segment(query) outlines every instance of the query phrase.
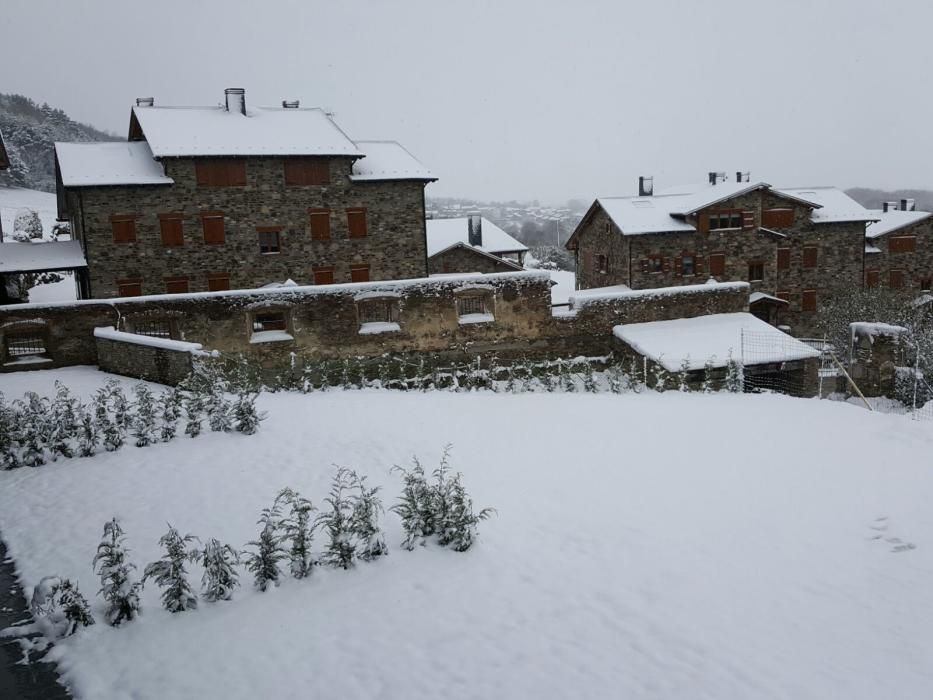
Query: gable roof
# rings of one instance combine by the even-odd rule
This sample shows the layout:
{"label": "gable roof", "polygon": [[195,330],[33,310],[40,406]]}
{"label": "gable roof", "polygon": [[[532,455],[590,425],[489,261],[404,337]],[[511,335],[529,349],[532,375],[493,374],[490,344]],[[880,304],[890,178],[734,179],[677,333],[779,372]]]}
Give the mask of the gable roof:
{"label": "gable roof", "polygon": [[148,143],[144,141],[131,142],[55,143],[55,151],[63,186],[67,187],[172,184],[173,179],[165,175],[162,164],[154,159]]}
{"label": "gable roof", "polygon": [[877,220],[876,216],[841,190],[831,186],[822,186],[806,188],[780,188],[775,190],[776,193],[815,203],[819,206],[811,214],[811,220],[815,223],[865,222]]}
{"label": "gable roof", "polygon": [[414,180],[433,181],[437,179],[430,170],[423,165],[406,149],[396,141],[357,141],[356,145],[365,156],[353,162],[350,180],[357,181]]}
{"label": "gable roof", "polygon": [[10,164],[8,156],[3,139],[2,131],[0,133],[0,170],[4,169],[8,169]]}
{"label": "gable roof", "polygon": [[[469,244],[469,217],[460,217],[445,219],[426,219],[427,255],[431,257],[451,247],[457,243]],[[496,255],[512,252],[523,252],[529,250],[526,246],[484,217],[481,217],[482,225],[482,242],[480,246],[470,246],[482,251]]]}
{"label": "gable roof", "polygon": [[73,240],[69,241],[41,242],[6,242],[0,245],[0,272],[8,274],[16,272],[31,272],[64,270],[88,267],[79,241]]}
{"label": "gable roof", "polygon": [[138,123],[156,158],[195,156],[304,156],[321,155],[359,157],[363,155],[357,147],[323,110],[316,108],[248,108],[245,115],[237,111],[228,111],[224,106],[202,107],[138,106],[132,108],[132,115]]}
{"label": "gable roof", "polygon": [[474,254],[490,259],[519,271],[524,270],[522,266],[515,262],[498,256],[482,249],[462,242],[457,242],[449,246],[432,254],[428,257],[434,257],[457,248],[462,249]]}
{"label": "gable roof", "polygon": [[866,230],[866,238],[875,239],[928,218],[932,215],[930,212],[893,210],[885,212],[880,210],[871,210],[871,213],[877,216],[878,220],[869,224]]}

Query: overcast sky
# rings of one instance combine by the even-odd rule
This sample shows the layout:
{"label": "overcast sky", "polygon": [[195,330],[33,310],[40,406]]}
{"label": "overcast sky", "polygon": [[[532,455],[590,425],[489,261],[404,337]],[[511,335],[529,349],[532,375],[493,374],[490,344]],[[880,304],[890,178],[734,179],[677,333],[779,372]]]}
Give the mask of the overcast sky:
{"label": "overcast sky", "polygon": [[539,0],[351,0],[248,1],[158,0],[3,0],[0,10],[0,92],[17,92],[64,109],[71,117],[125,136],[130,105],[136,96],[154,96],[159,104],[217,104],[228,86],[246,87],[248,105],[278,104],[284,97],[331,109],[350,138],[390,138],[400,141],[439,176],[428,195],[558,201],[634,192],[639,174],[654,175],[657,188],[701,180],[709,170],[751,170],[753,178],[776,184],[933,188],[933,94],[931,90],[933,3],[916,0],[638,0],[550,2]]}

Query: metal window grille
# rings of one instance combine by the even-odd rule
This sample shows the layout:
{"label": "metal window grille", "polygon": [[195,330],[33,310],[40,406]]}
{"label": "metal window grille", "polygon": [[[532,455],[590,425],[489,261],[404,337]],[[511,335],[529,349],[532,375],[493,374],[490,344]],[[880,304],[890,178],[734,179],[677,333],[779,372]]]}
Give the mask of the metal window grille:
{"label": "metal window grille", "polygon": [[287,330],[287,320],[284,312],[267,312],[254,315],[252,325],[253,331],[256,332],[276,330]]}
{"label": "metal window grille", "polygon": [[164,338],[172,338],[171,325],[168,320],[160,319],[143,321],[134,323],[134,332],[137,334],[151,337]]}
{"label": "metal window grille", "polygon": [[471,314],[482,314],[486,313],[486,306],[484,297],[479,295],[468,295],[462,296],[457,299],[458,312],[460,316]]}
{"label": "metal window grille", "polygon": [[46,353],[45,341],[42,335],[38,333],[21,333],[13,335],[7,335],[6,342],[7,355],[12,358],[42,355]]}
{"label": "metal window grille", "polygon": [[360,323],[396,322],[398,319],[397,306],[395,302],[391,300],[377,299],[361,302],[359,307]]}

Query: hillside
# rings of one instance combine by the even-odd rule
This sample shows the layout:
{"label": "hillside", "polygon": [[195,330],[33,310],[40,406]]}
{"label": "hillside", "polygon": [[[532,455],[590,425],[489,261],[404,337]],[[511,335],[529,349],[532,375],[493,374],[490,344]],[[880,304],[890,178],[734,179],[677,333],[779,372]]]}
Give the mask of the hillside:
{"label": "hillside", "polygon": [[869,188],[853,188],[845,191],[848,195],[864,206],[870,209],[881,209],[884,201],[898,201],[902,199],[914,199],[918,210],[933,211],[933,191],[917,189],[903,189],[888,191]]}
{"label": "hillside", "polygon": [[55,188],[54,161],[54,141],[76,141],[80,142],[112,140],[113,136],[90,126],[76,122],[63,111],[46,104],[39,105],[23,95],[0,93],[0,126],[11,161],[11,168],[0,175],[0,184],[10,184],[32,189],[53,192]]}

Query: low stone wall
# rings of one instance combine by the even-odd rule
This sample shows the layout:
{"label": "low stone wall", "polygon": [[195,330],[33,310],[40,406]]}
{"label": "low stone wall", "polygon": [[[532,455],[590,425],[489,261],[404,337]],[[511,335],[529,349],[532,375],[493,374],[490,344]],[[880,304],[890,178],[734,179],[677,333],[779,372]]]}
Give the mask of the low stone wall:
{"label": "low stone wall", "polygon": [[117,331],[111,328],[97,328],[94,332],[98,364],[101,370],[121,375],[172,385],[177,385],[189,375],[193,368],[193,356],[202,352],[200,344],[158,339]]}

